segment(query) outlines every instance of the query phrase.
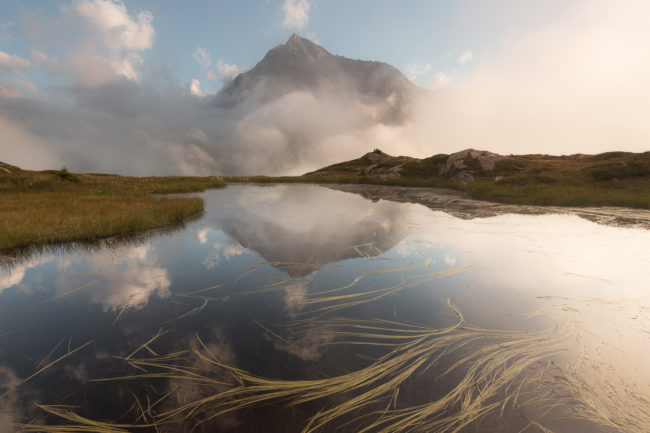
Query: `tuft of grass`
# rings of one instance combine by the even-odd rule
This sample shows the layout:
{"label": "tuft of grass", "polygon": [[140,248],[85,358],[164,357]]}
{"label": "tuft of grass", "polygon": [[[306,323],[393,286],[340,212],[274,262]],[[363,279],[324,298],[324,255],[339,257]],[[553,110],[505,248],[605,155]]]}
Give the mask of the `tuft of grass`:
{"label": "tuft of grass", "polygon": [[65,166],[60,170],[56,172],[55,171],[55,175],[59,177],[61,180],[65,181],[76,182],[80,182],[79,177],[74,174],[69,172]]}

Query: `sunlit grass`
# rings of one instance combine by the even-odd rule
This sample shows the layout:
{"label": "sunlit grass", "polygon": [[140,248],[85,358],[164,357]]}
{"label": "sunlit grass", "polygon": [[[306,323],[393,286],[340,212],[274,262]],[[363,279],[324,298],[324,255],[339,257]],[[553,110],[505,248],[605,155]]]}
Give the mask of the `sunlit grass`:
{"label": "sunlit grass", "polygon": [[[453,189],[470,198],[503,203],[566,206],[615,206],[650,209],[650,152],[641,153],[610,152],[597,155],[578,155],[560,156],[538,155],[511,155],[497,161],[493,171],[482,170],[476,160],[464,159],[466,167],[475,179],[467,183],[454,179],[453,172],[441,174],[439,168],[444,165],[448,155],[440,154],[418,161],[405,163],[399,177],[370,176],[364,172],[370,163],[362,158],[333,165],[302,176],[284,177],[253,176],[247,177],[229,177],[229,182],[286,183],[314,183],[333,184],[340,183]],[[397,156],[382,163],[391,166],[402,162]]]}
{"label": "sunlit grass", "polygon": [[208,188],[222,187],[226,184],[219,178],[170,177],[166,178],[157,177],[139,178],[110,175],[74,175],[75,181],[70,181],[54,172],[39,172],[17,171],[13,173],[0,175],[0,251],[35,244],[48,244],[73,241],[91,241],[114,236],[129,235],[180,223],[203,212],[203,199],[196,197],[164,196],[158,194],[202,191]]}

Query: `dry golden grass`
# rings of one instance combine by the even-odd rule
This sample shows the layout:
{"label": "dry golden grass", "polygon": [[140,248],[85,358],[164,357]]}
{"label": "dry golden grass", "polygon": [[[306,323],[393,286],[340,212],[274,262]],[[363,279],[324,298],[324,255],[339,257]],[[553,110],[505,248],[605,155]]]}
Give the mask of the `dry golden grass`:
{"label": "dry golden grass", "polygon": [[46,244],[69,241],[90,241],[117,235],[131,234],[154,228],[161,227],[181,222],[191,216],[199,214],[203,209],[203,201],[199,198],[162,198],[149,194],[134,196],[115,196],[79,194],[74,192],[62,192],[58,193],[33,193],[3,194],[0,224],[0,249],[5,249],[32,244]]}
{"label": "dry golden grass", "polygon": [[[366,174],[364,170],[375,164],[363,158],[336,164],[302,176],[269,177],[265,176],[238,177],[230,176],[228,182],[250,182],[265,183],[280,182],[373,184],[394,186],[446,188],[455,190],[471,198],[513,204],[553,205],[560,206],[614,206],[650,209],[650,153],[609,152],[596,155],[551,156],[547,155],[510,155],[497,162],[494,171],[484,171],[478,163],[465,160],[475,180],[466,184],[453,178],[454,171],[441,176],[439,169],[445,162],[448,155],[443,154],[405,163],[399,177],[383,178]],[[383,163],[390,166],[404,163],[402,157],[393,157]]]}
{"label": "dry golden grass", "polygon": [[31,172],[12,167],[12,172],[3,171],[0,175],[0,251],[24,246],[73,241],[92,241],[113,236],[133,234],[180,223],[191,217],[199,215],[203,210],[202,198],[155,195],[163,193],[193,192],[226,185],[220,178],[160,177],[139,178],[110,175],[78,175],[61,171]]}

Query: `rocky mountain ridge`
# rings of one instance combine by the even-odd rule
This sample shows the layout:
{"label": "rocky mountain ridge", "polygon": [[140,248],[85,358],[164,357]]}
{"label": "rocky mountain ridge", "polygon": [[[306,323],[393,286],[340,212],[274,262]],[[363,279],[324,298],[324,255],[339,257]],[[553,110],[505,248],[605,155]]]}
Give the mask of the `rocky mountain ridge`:
{"label": "rocky mountain ridge", "polygon": [[420,92],[425,92],[410,81],[397,69],[386,63],[352,59],[332,54],[317,44],[294,33],[285,44],[273,48],[252,69],[237,76],[218,93],[216,99],[218,105],[226,107],[236,107],[246,103],[259,105],[267,103],[294,91],[306,91],[316,94],[338,95],[344,97],[359,100],[363,103],[377,108],[381,111],[380,122],[388,124],[401,124],[410,117],[412,100]]}

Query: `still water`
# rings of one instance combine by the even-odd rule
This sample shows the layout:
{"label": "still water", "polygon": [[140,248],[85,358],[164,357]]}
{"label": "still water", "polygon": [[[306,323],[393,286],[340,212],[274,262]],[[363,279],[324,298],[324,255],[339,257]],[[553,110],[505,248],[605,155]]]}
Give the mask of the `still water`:
{"label": "still water", "polygon": [[645,212],[632,219],[622,211],[500,207],[430,193],[416,200],[398,189],[301,185],[236,185],[205,193],[206,215],[176,231],[93,246],[72,245],[3,261],[0,270],[0,431],[291,432],[297,431],[378,432],[650,432],[650,233]]}

